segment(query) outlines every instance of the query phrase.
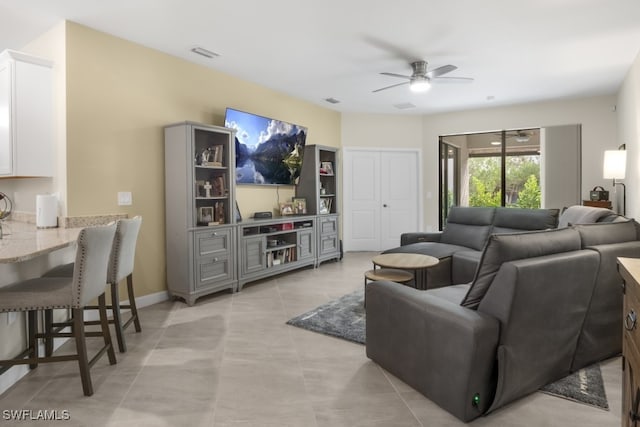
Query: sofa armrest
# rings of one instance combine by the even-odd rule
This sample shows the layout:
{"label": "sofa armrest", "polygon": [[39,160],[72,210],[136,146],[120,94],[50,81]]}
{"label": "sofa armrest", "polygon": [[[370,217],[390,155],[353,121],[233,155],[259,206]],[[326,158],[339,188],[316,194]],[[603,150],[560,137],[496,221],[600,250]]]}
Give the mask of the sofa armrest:
{"label": "sofa armrest", "polygon": [[421,242],[440,242],[442,232],[413,232],[411,233],[405,233],[401,234],[401,246]]}
{"label": "sofa armrest", "polygon": [[[469,421],[483,414],[489,408],[495,389],[494,369],[495,355],[499,337],[499,321],[491,316],[466,308],[426,291],[421,291],[395,283],[378,281],[369,283],[366,287],[366,346],[367,356],[396,376],[463,421]],[[474,404],[474,397],[477,393],[479,400]],[[438,291],[446,293],[446,288]]]}

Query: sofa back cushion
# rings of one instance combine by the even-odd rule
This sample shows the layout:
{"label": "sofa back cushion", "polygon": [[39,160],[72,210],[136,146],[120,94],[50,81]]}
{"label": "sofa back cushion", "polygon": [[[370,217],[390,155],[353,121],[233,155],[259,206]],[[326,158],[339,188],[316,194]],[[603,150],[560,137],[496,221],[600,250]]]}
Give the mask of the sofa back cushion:
{"label": "sofa back cushion", "polygon": [[497,207],[493,223],[493,233],[508,233],[520,231],[539,230],[552,229],[557,228],[558,223],[559,209],[529,209],[515,208]]}
{"label": "sofa back cushion", "polygon": [[582,249],[580,235],[575,229],[566,228],[541,231],[535,231],[506,234],[491,234],[483,253],[473,281],[461,305],[472,309],[476,309],[489,288],[502,264],[509,261],[537,257]]}
{"label": "sofa back cushion", "polygon": [[491,231],[495,211],[495,207],[452,207],[447,218],[447,223],[445,228],[442,233],[441,242],[456,245],[463,246],[478,250],[482,250]]}
{"label": "sofa back cushion", "polygon": [[574,225],[573,228],[579,232],[581,239],[583,248],[591,246],[628,242],[629,241],[638,240],[637,235],[636,227],[633,220],[630,220],[622,222],[600,223]]}

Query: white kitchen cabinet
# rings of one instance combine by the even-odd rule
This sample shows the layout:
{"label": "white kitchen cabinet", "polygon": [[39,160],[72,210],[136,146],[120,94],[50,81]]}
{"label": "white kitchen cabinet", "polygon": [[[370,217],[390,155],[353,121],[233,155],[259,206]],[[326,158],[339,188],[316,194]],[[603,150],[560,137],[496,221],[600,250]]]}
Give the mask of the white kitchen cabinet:
{"label": "white kitchen cabinet", "polygon": [[53,112],[52,63],[44,59],[12,50],[6,50],[0,53],[0,177],[44,177],[53,175]]}

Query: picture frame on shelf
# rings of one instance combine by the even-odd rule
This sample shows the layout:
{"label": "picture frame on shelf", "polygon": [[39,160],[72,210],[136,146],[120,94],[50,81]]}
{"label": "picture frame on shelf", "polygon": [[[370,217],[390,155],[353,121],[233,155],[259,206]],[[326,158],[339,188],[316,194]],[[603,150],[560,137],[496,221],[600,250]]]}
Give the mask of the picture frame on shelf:
{"label": "picture frame on shelf", "polygon": [[203,180],[199,180],[195,181],[195,196],[198,197],[205,197],[206,193],[204,186],[205,186],[205,181]]}
{"label": "picture frame on shelf", "polygon": [[305,214],[307,213],[306,203],[306,199],[304,198],[299,198],[293,197],[292,200],[293,207],[294,209],[294,213],[298,215]]}
{"label": "picture frame on shelf", "polygon": [[214,219],[214,206],[203,206],[198,208],[198,216],[197,220],[198,224],[203,225],[213,225]]}
{"label": "picture frame on shelf", "polygon": [[334,175],[333,164],[332,162],[328,161],[322,161],[320,165],[320,174],[323,175]]}
{"label": "picture frame on shelf", "polygon": [[281,202],[280,205],[280,215],[282,216],[286,216],[295,214],[294,207],[292,202]]}
{"label": "picture frame on shelf", "polygon": [[331,212],[331,208],[332,200],[331,198],[321,198],[320,200],[319,213],[322,214],[328,214]]}
{"label": "picture frame on shelf", "polygon": [[212,193],[214,197],[224,197],[226,192],[225,183],[225,176],[223,175],[218,175],[220,176],[216,176],[213,180],[213,188]]}

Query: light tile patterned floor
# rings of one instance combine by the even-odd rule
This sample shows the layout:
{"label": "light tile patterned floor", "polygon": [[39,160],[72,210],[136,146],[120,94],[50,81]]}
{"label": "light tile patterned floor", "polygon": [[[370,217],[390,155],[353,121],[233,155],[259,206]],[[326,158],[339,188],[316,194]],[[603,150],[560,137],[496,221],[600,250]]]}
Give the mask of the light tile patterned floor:
{"label": "light tile patterned floor", "polygon": [[[104,357],[92,370],[95,392],[93,397],[83,397],[76,363],[41,365],[0,397],[0,418],[5,410],[31,409],[68,410],[71,420],[55,424],[68,426],[189,426],[242,427],[374,426],[387,427],[414,426],[458,426],[463,424],[366,358],[363,346],[285,325],[286,320],[354,290],[363,284],[363,272],[371,267],[372,253],[348,253],[342,262],[326,262],[316,269],[305,269],[246,286],[242,292],[235,294],[225,292],[201,299],[191,308],[180,302],[165,302],[141,310],[143,333],[135,334],[132,329],[127,331],[128,353],[118,355],[118,364],[110,367]],[[604,411],[537,392],[471,424],[475,426],[545,426],[616,427],[620,425],[621,369],[620,358],[601,364],[611,411]],[[44,426],[46,421],[12,422],[2,420],[1,425]]]}

